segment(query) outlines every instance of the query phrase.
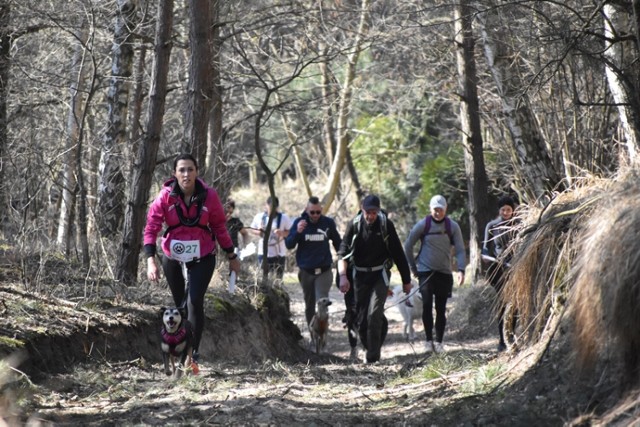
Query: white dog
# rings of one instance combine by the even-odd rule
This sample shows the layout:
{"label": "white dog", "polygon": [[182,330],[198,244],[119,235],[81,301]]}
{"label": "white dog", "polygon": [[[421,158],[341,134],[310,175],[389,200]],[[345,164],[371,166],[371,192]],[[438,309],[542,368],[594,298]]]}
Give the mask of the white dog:
{"label": "white dog", "polygon": [[316,354],[320,354],[326,343],[326,339],[329,328],[329,315],[328,308],[332,303],[329,298],[324,297],[318,300],[316,304],[317,309],[309,325],[309,329],[312,341],[315,345],[316,350]]}
{"label": "white dog", "polygon": [[413,325],[414,320],[422,318],[423,306],[422,296],[420,295],[418,284],[414,282],[411,291],[408,295],[404,293],[401,285],[397,286],[393,290],[393,295],[390,302],[400,311],[404,321],[404,326],[403,335],[405,339],[412,341],[416,339],[416,335]]}

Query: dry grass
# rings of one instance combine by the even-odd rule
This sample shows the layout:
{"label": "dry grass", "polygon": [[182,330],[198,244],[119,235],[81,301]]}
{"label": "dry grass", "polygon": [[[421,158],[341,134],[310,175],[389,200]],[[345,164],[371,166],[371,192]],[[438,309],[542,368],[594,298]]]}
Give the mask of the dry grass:
{"label": "dry grass", "polygon": [[519,215],[522,220],[518,237],[509,249],[513,252],[512,266],[501,297],[504,303],[512,305],[519,315],[520,326],[524,331],[520,341],[530,345],[540,342],[543,336],[551,340],[563,316],[574,321],[572,333],[565,338],[575,338],[575,357],[579,367],[594,368],[599,361],[623,361],[623,375],[627,385],[635,385],[640,378],[640,327],[640,241],[635,234],[640,227],[640,177],[632,173],[614,180],[585,179],[571,189],[559,194],[544,208],[526,207],[519,209]]}
{"label": "dry grass", "polygon": [[633,384],[639,380],[640,348],[640,256],[640,241],[636,234],[640,226],[640,177],[632,173],[602,189],[607,195],[601,199],[588,222],[580,241],[581,250],[575,264],[576,281],[574,294],[576,326],[576,338],[578,359],[583,367],[592,367],[604,350],[608,348],[613,355],[623,357],[626,381]]}
{"label": "dry grass", "polygon": [[595,180],[584,180],[578,186],[559,194],[543,209],[524,206],[518,209],[518,214],[522,221],[518,237],[509,249],[513,254],[512,265],[502,295],[503,302],[512,305],[518,313],[521,324],[524,328],[524,341],[535,342],[540,338],[554,306],[563,306],[571,286],[570,272],[577,253],[577,240],[585,220],[593,210],[595,202],[600,198],[601,192]]}

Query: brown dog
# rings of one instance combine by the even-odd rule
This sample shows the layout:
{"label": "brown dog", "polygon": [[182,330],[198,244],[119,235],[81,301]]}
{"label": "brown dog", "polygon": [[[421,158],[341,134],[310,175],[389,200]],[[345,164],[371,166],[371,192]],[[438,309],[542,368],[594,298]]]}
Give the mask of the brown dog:
{"label": "brown dog", "polygon": [[326,339],[329,327],[329,315],[328,308],[332,303],[329,298],[324,297],[318,300],[316,304],[317,310],[312,319],[309,325],[309,329],[312,341],[315,345],[316,350],[316,354],[319,354],[324,348],[326,344]]}

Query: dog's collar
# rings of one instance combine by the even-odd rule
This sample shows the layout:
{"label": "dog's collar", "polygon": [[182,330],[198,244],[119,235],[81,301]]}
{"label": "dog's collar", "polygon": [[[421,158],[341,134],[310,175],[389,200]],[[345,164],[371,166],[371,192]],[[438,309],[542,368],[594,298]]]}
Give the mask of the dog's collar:
{"label": "dog's collar", "polygon": [[171,346],[175,346],[179,344],[185,340],[187,335],[187,328],[183,325],[174,333],[169,333],[164,325],[162,328],[161,333],[163,342]]}

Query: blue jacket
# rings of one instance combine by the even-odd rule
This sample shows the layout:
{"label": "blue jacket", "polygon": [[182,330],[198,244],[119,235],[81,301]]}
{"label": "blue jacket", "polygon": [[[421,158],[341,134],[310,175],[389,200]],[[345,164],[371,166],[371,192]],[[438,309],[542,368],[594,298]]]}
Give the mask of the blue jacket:
{"label": "blue jacket", "polygon": [[[332,218],[321,215],[317,223],[313,224],[305,211],[301,216],[295,219],[291,228],[288,236],[285,240],[285,244],[288,249],[294,249],[297,245],[296,257],[296,261],[299,268],[306,269],[324,268],[331,267],[333,260],[330,248],[330,241],[337,252],[341,242],[341,238],[336,226],[335,222]],[[307,225],[302,233],[298,233],[297,229],[298,223],[302,220],[307,221]]]}

